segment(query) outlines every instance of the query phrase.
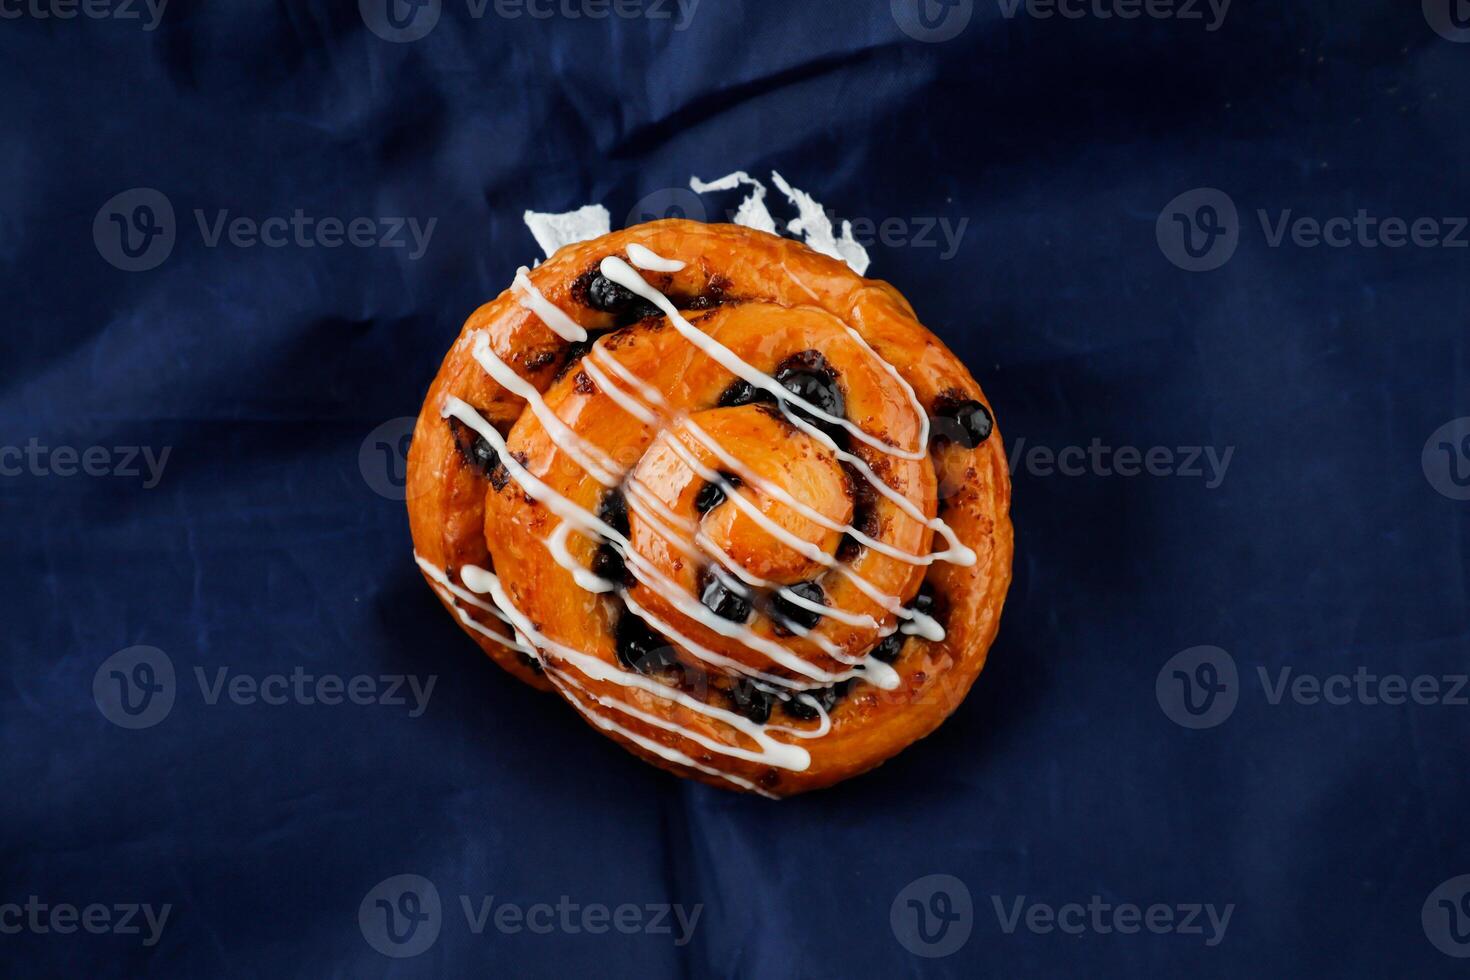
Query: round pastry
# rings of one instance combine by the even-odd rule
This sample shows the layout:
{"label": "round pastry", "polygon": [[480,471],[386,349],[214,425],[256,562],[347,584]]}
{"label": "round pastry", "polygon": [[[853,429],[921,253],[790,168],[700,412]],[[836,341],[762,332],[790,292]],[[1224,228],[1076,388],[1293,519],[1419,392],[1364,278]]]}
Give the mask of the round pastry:
{"label": "round pastry", "polygon": [[922,325],[899,292],[795,241],[741,227],[668,219],[565,247],[469,318],[428,392],[409,454],[407,497],[417,562],[439,597],[493,660],[528,684],[560,695],[596,728],[645,760],[688,778],[777,798],[825,786],[872,768],[930,732],[959,705],[985,663],[1010,579],[1012,547],[1007,461],[990,407],[965,366]]}

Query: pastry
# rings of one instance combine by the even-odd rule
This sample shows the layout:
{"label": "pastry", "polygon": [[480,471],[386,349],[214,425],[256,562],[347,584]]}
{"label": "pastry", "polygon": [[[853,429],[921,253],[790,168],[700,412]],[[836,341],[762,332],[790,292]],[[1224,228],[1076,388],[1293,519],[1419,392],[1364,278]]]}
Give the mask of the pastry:
{"label": "pastry", "polygon": [[737,226],[667,219],[564,247],[469,318],[429,391],[412,440],[406,489],[417,562],[435,593],[491,658],[513,675],[568,702],[596,729],[655,766],[718,786],[779,797],[829,785],[877,765],[932,731],[959,705],[986,661],[1010,578],[1012,544],[1006,459],[991,409],[965,366],[921,324],[899,292],[795,241]]}

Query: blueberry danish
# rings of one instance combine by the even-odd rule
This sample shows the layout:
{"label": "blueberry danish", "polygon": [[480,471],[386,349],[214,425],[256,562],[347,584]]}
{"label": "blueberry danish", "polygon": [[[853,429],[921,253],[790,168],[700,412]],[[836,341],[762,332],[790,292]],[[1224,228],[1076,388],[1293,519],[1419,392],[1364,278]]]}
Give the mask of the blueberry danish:
{"label": "blueberry danish", "polygon": [[959,705],[984,664],[1010,580],[1012,541],[1006,459],[990,407],[964,365],[922,325],[900,293],[794,241],[742,227],[671,220],[646,224],[564,248],[470,317],[429,391],[409,453],[408,499],[417,563],[444,604],[495,662],[533,686],[557,693],[598,730],[652,764],[713,785],[779,797],[829,785],[877,765],[932,731]]}

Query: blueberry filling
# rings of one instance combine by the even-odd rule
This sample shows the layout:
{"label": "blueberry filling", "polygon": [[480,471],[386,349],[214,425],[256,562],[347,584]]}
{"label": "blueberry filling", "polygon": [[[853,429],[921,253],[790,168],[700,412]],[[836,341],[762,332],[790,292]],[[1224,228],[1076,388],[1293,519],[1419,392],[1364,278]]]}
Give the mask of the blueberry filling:
{"label": "blueberry filling", "polygon": [[643,674],[647,674],[669,667],[676,662],[673,649],[663,637],[649,628],[643,620],[625,611],[619,619],[616,629],[615,638],[617,654],[621,662],[629,668]]}
{"label": "blueberry filling", "polygon": [[594,309],[611,314],[623,323],[632,323],[651,316],[660,316],[661,312],[655,305],[599,273],[593,276],[587,284],[585,293],[587,304]]}
{"label": "blueberry filling", "polygon": [[[778,369],[774,379],[785,389],[828,415],[838,419],[845,418],[845,398],[836,381],[836,374],[819,352],[805,351],[787,358]],[[842,425],[826,421],[799,407],[794,406],[786,409],[824,432],[840,445],[846,440],[846,431]]]}
{"label": "blueberry filling", "polygon": [[754,723],[763,724],[768,720],[771,712],[773,696],[757,687],[752,681],[742,678],[734,681],[727,692],[735,711]]}
{"label": "blueberry filling", "polygon": [[708,482],[699,491],[695,500],[695,508],[701,514],[706,513],[725,500],[725,492],[718,483]]}
{"label": "blueberry filling", "polygon": [[975,449],[989,437],[993,429],[993,419],[988,409],[978,401],[942,395],[933,405],[934,415],[931,421],[931,443],[954,442],[968,449]]}
{"label": "blueberry filling", "polygon": [[501,465],[498,455],[488,441],[459,420],[451,417],[449,422],[457,451],[465,462],[483,475],[491,479],[496,490],[502,489],[507,479],[507,475]]}
{"label": "blueberry filling", "polygon": [[[899,631],[887,636],[877,644],[872,652],[874,658],[890,664],[897,660],[909,635]],[[918,613],[933,617],[936,607],[936,601],[932,591],[926,582],[907,606]]]}
{"label": "blueberry filling", "polygon": [[901,653],[905,641],[907,637],[898,631],[881,640],[872,650],[872,656],[879,661],[890,664],[896,661]]}
{"label": "blueberry filling", "polygon": [[[704,484],[696,495],[695,508],[701,515],[706,513],[724,501],[726,497],[725,491],[721,484],[713,481]],[[730,485],[736,487],[741,485],[739,478],[731,474],[721,473],[720,476]]]}
{"label": "blueberry filling", "polygon": [[621,492],[617,490],[611,490],[604,497],[598,508],[597,517],[625,537],[630,533],[630,529],[626,501]]}
{"label": "blueberry filling", "polygon": [[[852,681],[845,681],[825,688],[802,692],[805,697],[816,701],[822,711],[830,712],[837,702],[847,695]],[[782,707],[788,715],[800,720],[816,720],[819,716],[819,711],[793,691],[789,700],[782,702]]]}
{"label": "blueberry filling", "polygon": [[720,396],[717,403],[719,407],[736,407],[761,402],[773,402],[776,398],[765,390],[757,387],[744,380],[735,380]]}
{"label": "blueberry filling", "polygon": [[[809,629],[815,627],[821,618],[821,614],[797,604],[780,593],[776,593],[773,602],[774,609],[787,620],[798,626]],[[820,585],[814,581],[798,582],[788,587],[789,591],[810,602],[825,605],[825,595]]]}
{"label": "blueberry filling", "polygon": [[637,581],[627,570],[623,556],[610,544],[604,542],[596,551],[591,568],[595,575],[626,587],[630,587]]}
{"label": "blueberry filling", "polygon": [[745,623],[750,615],[751,603],[748,597],[738,594],[717,576],[711,575],[701,592],[701,601],[704,606],[721,618],[738,623]]}

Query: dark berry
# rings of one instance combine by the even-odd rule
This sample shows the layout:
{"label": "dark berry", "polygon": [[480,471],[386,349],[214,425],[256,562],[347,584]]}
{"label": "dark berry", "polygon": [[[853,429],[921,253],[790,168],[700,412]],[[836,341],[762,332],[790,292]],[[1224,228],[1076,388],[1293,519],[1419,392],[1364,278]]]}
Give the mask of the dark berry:
{"label": "dark berry", "polygon": [[618,622],[615,635],[617,654],[624,665],[640,673],[651,673],[669,666],[675,662],[673,649],[663,637],[649,628],[645,622],[628,612],[624,612]]}
{"label": "dark berry", "polygon": [[[796,625],[809,629],[815,627],[821,618],[821,614],[794,603],[778,592],[774,599],[773,604],[777,612]],[[807,581],[788,586],[788,590],[801,598],[813,603],[826,605],[825,595],[821,586],[817,582]]]}
{"label": "dark berry", "polygon": [[[851,681],[844,681],[829,687],[803,692],[807,697],[816,701],[822,711],[830,712],[837,702],[847,694]],[[800,720],[813,720],[819,717],[819,711],[810,704],[793,693],[789,700],[783,702],[782,707],[789,715]]]}
{"label": "dark berry", "polygon": [[929,586],[925,583],[909,604],[909,608],[916,612],[932,617],[935,607],[935,598]]}
{"label": "dark berry", "polygon": [[[777,382],[790,392],[830,416],[840,419],[845,417],[845,399],[836,381],[836,374],[819,352],[805,351],[783,360],[775,376]],[[846,439],[844,426],[821,419],[798,407],[788,409],[810,424],[824,431],[840,444]]]}
{"label": "dark berry", "polygon": [[775,401],[774,396],[764,389],[759,388],[744,380],[736,379],[721,395],[718,400],[719,407],[736,407],[754,403]]}
{"label": "dark berry", "polygon": [[773,698],[771,694],[761,689],[749,680],[744,678],[733,681],[728,692],[734,710],[754,723],[763,724],[769,719]]}
{"label": "dark berry", "polygon": [[625,586],[631,586],[635,581],[628,571],[622,556],[611,544],[603,543],[596,551],[591,568],[592,572],[600,577]]}
{"label": "dark berry", "polygon": [[975,449],[989,437],[993,429],[993,419],[988,409],[978,401],[966,399],[941,398],[934,405],[935,414],[931,421],[931,442],[954,442],[968,449]]}
{"label": "dark berry", "polygon": [[[704,484],[696,496],[695,503],[696,510],[701,514],[706,513],[724,501],[726,497],[724,487],[719,483],[711,481]],[[734,474],[720,473],[721,478],[732,487],[739,487],[742,483]]]}
{"label": "dark berry", "polygon": [[901,653],[907,636],[899,632],[894,633],[882,639],[872,650],[872,656],[879,661],[890,664],[896,661]]}
{"label": "dark berry", "polygon": [[587,303],[593,308],[613,315],[623,322],[634,322],[648,317],[662,315],[655,305],[602,275],[598,274],[587,284]]}
{"label": "dark berry", "polygon": [[738,623],[744,623],[749,617],[751,609],[750,599],[737,593],[717,576],[711,576],[701,593],[701,603],[719,617]]}
{"label": "dark berry", "polygon": [[630,529],[626,501],[622,493],[617,490],[611,490],[604,496],[597,513],[598,518],[625,537],[630,533]]}
{"label": "dark berry", "polygon": [[696,496],[695,507],[698,512],[703,514],[717,506],[725,500],[725,492],[719,484],[714,482],[708,482],[703,485]]}
{"label": "dark berry", "polygon": [[451,416],[449,422],[457,450],[464,461],[487,477],[500,467],[500,461],[497,453],[485,439],[468,426]]}

